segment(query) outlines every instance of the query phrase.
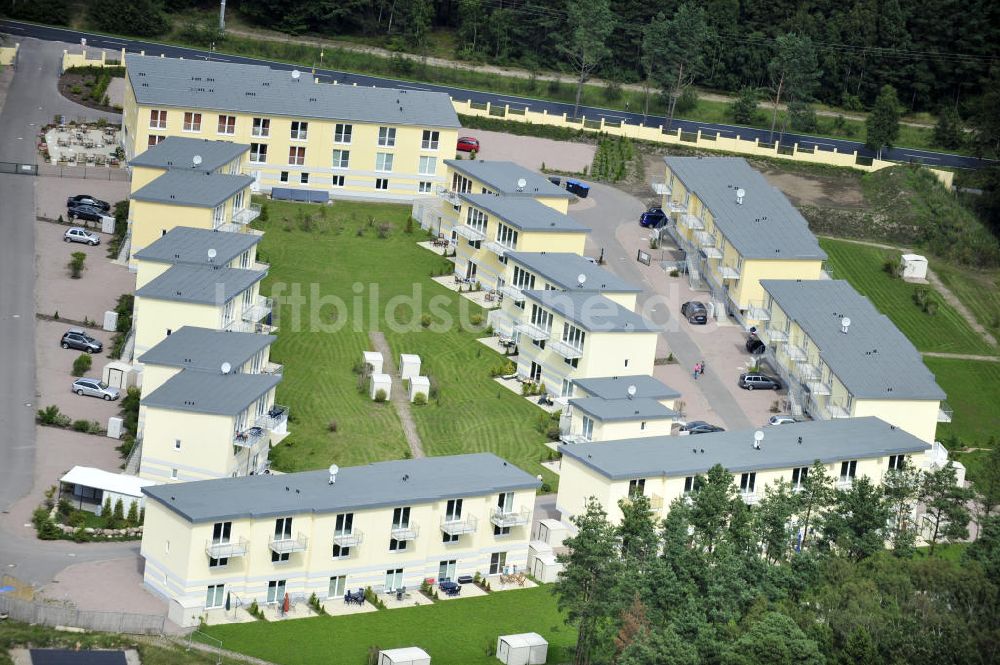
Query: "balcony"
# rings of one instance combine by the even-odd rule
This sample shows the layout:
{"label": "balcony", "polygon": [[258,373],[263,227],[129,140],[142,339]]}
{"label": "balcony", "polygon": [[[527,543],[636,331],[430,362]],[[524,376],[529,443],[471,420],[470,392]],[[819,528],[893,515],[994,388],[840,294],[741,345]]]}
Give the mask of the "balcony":
{"label": "balcony", "polygon": [[786,343],[784,347],[785,354],[792,362],[803,362],[807,361],[807,356],[804,349],[800,346],[790,343]]}
{"label": "balcony", "polygon": [[514,251],[514,247],[505,244],[498,241],[490,241],[484,244],[484,248],[501,258],[509,251]]}
{"label": "balcony", "polygon": [[477,518],[470,516],[449,519],[448,517],[442,518],[441,525],[442,532],[451,536],[458,536],[476,532],[478,522]]}
{"label": "balcony", "polygon": [[277,375],[283,375],[283,365],[278,363],[268,362],[261,371],[262,374]]}
{"label": "balcony", "polygon": [[255,261],[251,267],[250,265],[250,269],[257,271],[269,271],[271,264],[258,261]]}
{"label": "balcony", "polygon": [[264,415],[259,417],[257,421],[257,426],[273,431],[282,431],[287,424],[289,409],[287,406],[275,405]]}
{"label": "balcony", "polygon": [[390,537],[398,541],[413,541],[419,536],[419,525],[410,523],[408,524],[393,525],[390,531]]}
{"label": "balcony", "polygon": [[439,186],[437,193],[445,202],[456,208],[460,207],[460,201],[456,192],[446,189],[442,186]]}
{"label": "balcony", "polygon": [[854,480],[854,476],[840,476],[835,482],[835,489],[842,490],[846,491],[851,489],[853,485]]}
{"label": "balcony", "polygon": [[705,247],[700,250],[707,258],[712,259],[722,259],[723,255],[720,249],[713,247]]}
{"label": "balcony", "polygon": [[590,438],[583,434],[577,434],[567,433],[560,436],[560,440],[562,443],[571,444],[585,443],[590,442]]}
{"label": "balcony", "polygon": [[686,212],[687,208],[686,204],[680,201],[670,200],[667,204],[669,211],[675,213],[682,213]]}
{"label": "balcony", "polygon": [[523,322],[515,325],[515,332],[525,336],[532,340],[537,341],[549,339],[550,331],[541,328],[530,322]]}
{"label": "balcony", "polygon": [[734,268],[730,266],[719,266],[719,274],[723,280],[736,280],[740,279],[741,275],[738,269]]}
{"label": "balcony", "polygon": [[777,329],[769,327],[765,328],[765,334],[767,338],[772,344],[780,342],[786,342],[789,337],[787,331]]}
{"label": "balcony", "polygon": [[267,434],[265,429],[259,426],[254,426],[240,432],[234,433],[233,445],[238,448],[253,448],[266,438]]}
{"label": "balcony", "polygon": [[665,183],[656,182],[651,184],[653,190],[656,195],[661,196],[665,196],[669,197],[672,193],[671,187]]}
{"label": "balcony", "polygon": [[273,305],[271,298],[258,295],[243,311],[241,317],[244,322],[259,322],[268,316],[272,313]]}
{"label": "balcony", "polygon": [[850,412],[842,405],[838,403],[832,403],[827,405],[826,410],[830,418],[847,418],[851,417]]}
{"label": "balcony", "polygon": [[345,531],[334,532],[333,539],[334,544],[346,548],[359,546],[363,541],[363,532],[355,529],[349,532]]}
{"label": "balcony", "polygon": [[796,366],[796,373],[799,379],[804,382],[818,381],[821,377],[821,373],[818,367],[812,362],[808,360],[797,361]]}
{"label": "balcony", "polygon": [[935,442],[932,446],[930,450],[925,453],[925,458],[928,464],[933,467],[941,468],[947,465],[949,452],[940,442]]}
{"label": "balcony", "polygon": [[759,495],[755,491],[749,490],[743,490],[741,489],[739,493],[741,499],[748,505],[755,505],[760,499]]}
{"label": "balcony", "polygon": [[832,387],[828,382],[824,382],[820,380],[813,380],[805,382],[812,395],[828,396],[832,394]]}
{"label": "balcony", "polygon": [[485,240],[485,233],[480,229],[464,224],[459,224],[454,227],[454,231],[460,236],[474,242]]}
{"label": "balcony", "polygon": [[522,289],[511,285],[504,285],[499,289],[502,296],[510,298],[512,301],[517,303],[524,302],[524,298]]}
{"label": "balcony", "polygon": [[262,334],[271,334],[277,330],[277,326],[256,322],[245,321],[233,319],[223,325],[223,329],[227,331]]}
{"label": "balcony", "polygon": [[241,209],[236,211],[235,210],[232,216],[232,222],[241,225],[248,225],[259,217],[261,210],[261,206],[258,204],[251,204]]}
{"label": "balcony", "polygon": [[551,350],[567,360],[580,359],[583,355],[582,348],[576,347],[564,341],[554,341],[548,346]]}
{"label": "balcony", "polygon": [[761,302],[756,302],[754,303],[749,303],[748,308],[748,318],[754,321],[761,322],[770,321],[770,312]]}
{"label": "balcony", "polygon": [[953,410],[947,402],[943,401],[939,403],[937,422],[942,423],[948,423],[952,422]]}
{"label": "balcony", "polygon": [[304,534],[298,533],[295,538],[284,538],[272,537],[269,541],[269,549],[275,553],[280,554],[303,552],[307,549],[307,545],[308,539]]}
{"label": "balcony", "polygon": [[216,559],[225,559],[242,557],[246,555],[248,547],[248,540],[240,537],[237,541],[219,542],[206,541],[206,553],[209,558]]}
{"label": "balcony", "polygon": [[[685,225],[691,230],[696,232],[704,230],[704,222],[697,216],[690,213],[682,213],[681,219]],[[712,240],[711,245],[714,245],[714,236]]]}
{"label": "balcony", "polygon": [[223,223],[214,229],[221,232],[246,233],[260,236],[264,234],[264,232],[260,230],[250,228],[245,225],[234,223]]}
{"label": "balcony", "polygon": [[491,515],[491,523],[500,528],[522,526],[529,522],[531,513],[526,507],[519,510],[508,510],[497,507],[492,510]]}

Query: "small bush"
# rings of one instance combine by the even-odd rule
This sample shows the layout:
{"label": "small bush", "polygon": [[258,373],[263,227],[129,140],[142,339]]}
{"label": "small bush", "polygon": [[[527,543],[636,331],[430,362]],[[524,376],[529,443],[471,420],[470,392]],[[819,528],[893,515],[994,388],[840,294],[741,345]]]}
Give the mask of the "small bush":
{"label": "small bush", "polygon": [[422,328],[428,328],[432,323],[432,318],[430,314],[422,314],[420,321]]}
{"label": "small bush", "polygon": [[417,393],[414,397],[413,401],[413,405],[418,406],[423,406],[427,404],[427,398],[426,394],[422,393]]}
{"label": "small bush", "polygon": [[381,239],[387,239],[389,236],[393,228],[391,224],[383,222],[378,225],[376,229],[377,237]]}
{"label": "small bush", "polygon": [[71,255],[71,259],[67,266],[69,269],[71,278],[76,279],[80,279],[85,268],[86,253],[82,252],[73,252]]}
{"label": "small bush", "polygon": [[484,319],[483,315],[477,313],[470,316],[470,323],[474,326],[479,326],[483,323]]}
{"label": "small bush", "polygon": [[80,510],[75,510],[66,519],[66,524],[75,527],[84,527],[87,521],[87,512]]}
{"label": "small bush", "polygon": [[259,620],[264,620],[263,612],[260,608],[257,601],[253,600],[247,609],[248,614]]}
{"label": "small bush", "polygon": [[378,389],[375,394],[374,401],[380,403],[384,403],[387,399],[387,392],[383,389]]}
{"label": "small bush", "polygon": [[61,413],[59,407],[55,405],[50,405],[42,409],[39,409],[36,413],[36,420],[39,424],[44,425],[60,427],[68,427],[71,423],[71,419]]}
{"label": "small bush", "polygon": [[338,421],[334,420],[330,420],[328,424],[328,431],[332,433],[336,433],[338,430]]}
{"label": "small bush", "polygon": [[90,354],[82,353],[73,361],[72,370],[72,375],[75,377],[82,377],[92,368],[92,358]]}
{"label": "small bush", "polygon": [[32,521],[36,529],[37,537],[43,540],[52,540],[60,538],[62,532],[49,516],[49,510],[41,506],[33,512]]}
{"label": "small bush", "polygon": [[408,217],[403,231],[407,234],[412,234],[414,231],[414,220],[412,217]]}
{"label": "small bush", "polygon": [[87,433],[90,431],[91,425],[90,421],[83,419],[79,419],[72,422],[72,430],[79,432]]}
{"label": "small bush", "polygon": [[129,507],[126,519],[129,526],[139,526],[142,524],[139,520],[138,507],[138,501],[131,501]]}

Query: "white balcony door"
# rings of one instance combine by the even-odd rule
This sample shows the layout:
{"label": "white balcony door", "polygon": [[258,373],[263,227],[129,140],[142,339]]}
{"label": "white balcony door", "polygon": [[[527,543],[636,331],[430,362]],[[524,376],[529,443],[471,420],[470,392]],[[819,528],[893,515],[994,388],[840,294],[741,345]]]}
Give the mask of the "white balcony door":
{"label": "white balcony door", "polygon": [[582,436],[588,440],[591,440],[593,433],[593,429],[594,423],[592,419],[587,416],[583,416],[582,421]]}
{"label": "white balcony door", "polygon": [[461,520],[463,499],[456,499],[454,500],[448,500],[446,508],[446,521],[456,521]]}
{"label": "white balcony door", "polygon": [[457,566],[457,560],[446,560],[439,563],[439,572],[438,577],[439,581],[447,579],[448,580],[455,581]]}
{"label": "white balcony door", "polygon": [[497,506],[500,511],[508,513],[513,511],[513,506],[514,492],[505,492],[498,495],[498,499]]}
{"label": "white balcony door", "polygon": [[267,598],[266,603],[271,604],[282,602],[284,598],[286,586],[286,580],[273,580],[268,582]]}
{"label": "white balcony door", "polygon": [[209,585],[207,588],[205,608],[208,609],[223,607],[225,600],[225,584],[219,584],[217,585]]}
{"label": "white balcony door", "polygon": [[394,591],[401,588],[403,585],[403,570],[401,567],[396,569],[390,569],[386,571],[385,584],[385,591]]}
{"label": "white balcony door", "polygon": [[233,208],[234,212],[238,211],[243,209],[244,205],[244,192],[240,190],[235,196],[233,200]]}

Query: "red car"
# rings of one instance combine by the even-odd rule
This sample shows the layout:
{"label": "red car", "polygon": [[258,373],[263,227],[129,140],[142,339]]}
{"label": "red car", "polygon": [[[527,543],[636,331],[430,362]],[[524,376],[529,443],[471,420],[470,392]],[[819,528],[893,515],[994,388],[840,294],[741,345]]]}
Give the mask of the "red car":
{"label": "red car", "polygon": [[471,137],[459,137],[457,144],[457,150],[467,152],[478,152],[480,149],[480,145],[478,139]]}

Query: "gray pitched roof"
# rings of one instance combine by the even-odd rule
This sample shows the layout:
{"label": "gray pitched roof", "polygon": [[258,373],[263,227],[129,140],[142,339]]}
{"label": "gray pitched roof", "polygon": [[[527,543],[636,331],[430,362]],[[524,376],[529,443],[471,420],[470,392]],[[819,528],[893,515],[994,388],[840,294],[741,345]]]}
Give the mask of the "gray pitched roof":
{"label": "gray pitched roof", "polygon": [[[524,489],[535,489],[541,485],[535,477],[490,453],[471,454],[380,462],[340,469],[334,484],[330,484],[327,470],[277,475],[263,475],[162,485],[145,488],[145,494],[193,523],[250,517],[257,518],[308,513],[326,514],[393,506],[403,506]],[[467,508],[465,512],[487,522],[489,517]],[[426,524],[425,529],[437,528],[437,524]]]}
{"label": "gray pitched roof", "polygon": [[204,414],[236,416],[273,388],[281,381],[281,375],[208,372],[183,370],[169,379],[142,400],[143,406]]}
{"label": "gray pitched roof", "polygon": [[[249,151],[249,145],[223,141],[171,136],[136,156],[129,163],[134,166],[157,168],[166,170],[177,169],[205,173],[210,173],[230,163]],[[202,160],[197,165],[192,161],[196,155]]]}
{"label": "gray pitched roof", "polygon": [[[580,255],[566,252],[505,252],[506,258],[528,270],[539,275],[552,284],[565,290],[600,291],[639,293],[641,289]],[[581,288],[577,279],[582,273],[587,279]]]}
{"label": "gray pitched roof", "polygon": [[226,331],[190,326],[184,326],[162,340],[139,358],[140,363],[176,367],[194,370],[213,372],[219,371],[222,363],[227,361],[234,368],[240,367],[261,351],[272,344],[277,337],[271,335]]}
{"label": "gray pitched roof", "polygon": [[266,271],[260,271],[232,268],[219,268],[185,265],[174,265],[134,293],[137,297],[184,302],[221,305],[234,298],[266,276]]}
{"label": "gray pitched roof", "polygon": [[[946,395],[937,384],[934,376],[924,364],[920,353],[887,317],[878,312],[872,303],[844,280],[762,280],[762,286],[784,312],[799,325],[817,347],[823,360],[855,398],[890,399],[941,400]],[[851,320],[847,335],[842,332],[841,320],[844,316]]]}
{"label": "gray pitched roof", "polygon": [[[669,156],[664,158],[665,163],[688,190],[694,191],[711,213],[719,230],[744,258],[767,259],[812,259],[825,260],[827,256],[808,227],[807,222],[785,196],[742,158],[728,157],[677,157]],[[736,188],[742,188],[746,193],[741,205],[736,203]]]}
{"label": "gray pitched roof", "polygon": [[522,292],[526,299],[536,302],[589,332],[656,332],[660,329],[651,322],[602,295],[592,292],[545,290],[528,290]]}
{"label": "gray pitched roof", "polygon": [[639,397],[632,399],[606,399],[598,397],[569,399],[570,404],[575,408],[601,421],[653,420],[677,418],[677,412],[668,408],[655,399]]}
{"label": "gray pitched roof", "polygon": [[212,173],[208,174],[183,170],[170,170],[159,176],[132,194],[130,199],[159,203],[184,206],[213,208],[250,186],[253,181],[251,176]]}
{"label": "gray pitched roof", "polygon": [[[262,236],[254,233],[235,233],[189,227],[177,226],[135,254],[135,258],[146,261],[175,264],[213,265],[224,265],[237,258],[261,241]],[[216,257],[209,262],[208,249],[215,249]]]}
{"label": "gray pitched roof", "polygon": [[649,398],[657,400],[670,399],[680,397],[680,393],[653,377],[646,375],[625,375],[627,376],[603,377],[573,379],[574,386],[580,388],[590,396],[599,397],[605,399],[621,399],[626,397],[629,386],[635,385],[637,398]]}
{"label": "gray pitched roof", "polygon": [[[573,198],[572,194],[565,189],[554,184],[543,175],[510,161],[460,160],[445,160],[445,164],[465,175],[479,181],[505,195],[519,197],[550,197]],[[522,178],[527,182],[523,188],[519,188],[517,184]]]}
{"label": "gray pitched roof", "polygon": [[205,109],[252,114],[284,116],[304,119],[317,118],[401,125],[460,127],[457,115],[447,93],[314,83],[311,73],[303,71],[297,80],[290,72],[257,65],[152,57],[130,54],[126,56],[127,76],[139,104],[155,106]]}
{"label": "gray pitched roof", "polygon": [[458,194],[461,199],[497,217],[514,228],[523,231],[535,231],[581,233],[589,232],[589,228],[582,225],[573,218],[531,198],[499,196],[491,194]]}
{"label": "gray pitched roof", "polygon": [[615,480],[646,477],[683,477],[707,472],[712,466],[719,464],[733,473],[809,466],[817,459],[824,463],[833,463],[846,460],[882,457],[887,455],[921,453],[931,447],[916,437],[875,417],[862,417],[803,422],[767,428],[759,450],[753,448],[754,429],[711,433],[688,437],[662,436],[559,446],[563,455],[578,461],[604,476]]}

